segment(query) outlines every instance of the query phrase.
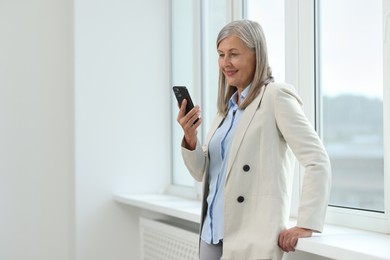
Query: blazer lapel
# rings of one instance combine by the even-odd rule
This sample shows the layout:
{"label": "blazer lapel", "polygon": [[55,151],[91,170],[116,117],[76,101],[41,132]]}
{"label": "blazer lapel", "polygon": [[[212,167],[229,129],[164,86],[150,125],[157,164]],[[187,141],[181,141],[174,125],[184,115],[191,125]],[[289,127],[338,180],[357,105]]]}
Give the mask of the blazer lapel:
{"label": "blazer lapel", "polygon": [[260,105],[262,99],[266,88],[266,84],[265,86],[263,86],[258,96],[252,101],[250,105],[246,107],[237,127],[230,149],[230,153],[228,162],[226,180],[227,180],[231,170],[231,168],[235,159],[237,155],[238,150],[241,144],[246,131],[248,128],[257,110]]}

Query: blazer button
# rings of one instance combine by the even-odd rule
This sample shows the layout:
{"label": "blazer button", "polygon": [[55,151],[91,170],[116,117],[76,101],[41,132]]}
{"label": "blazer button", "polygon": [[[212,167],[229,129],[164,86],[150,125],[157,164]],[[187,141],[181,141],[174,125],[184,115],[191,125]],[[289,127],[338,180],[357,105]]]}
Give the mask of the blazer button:
{"label": "blazer button", "polygon": [[237,199],[238,202],[240,203],[244,202],[245,198],[243,196],[239,196]]}
{"label": "blazer button", "polygon": [[250,166],[248,165],[244,165],[243,168],[244,171],[247,172],[250,170]]}

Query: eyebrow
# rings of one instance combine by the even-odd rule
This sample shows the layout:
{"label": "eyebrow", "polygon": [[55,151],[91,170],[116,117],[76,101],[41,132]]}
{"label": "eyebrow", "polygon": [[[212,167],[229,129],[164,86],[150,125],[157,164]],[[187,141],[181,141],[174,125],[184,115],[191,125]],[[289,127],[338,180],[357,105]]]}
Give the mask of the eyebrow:
{"label": "eyebrow", "polygon": [[[227,51],[229,52],[234,51],[238,51],[238,49],[236,48],[232,48]],[[219,52],[224,52],[222,50],[218,49],[216,50]]]}

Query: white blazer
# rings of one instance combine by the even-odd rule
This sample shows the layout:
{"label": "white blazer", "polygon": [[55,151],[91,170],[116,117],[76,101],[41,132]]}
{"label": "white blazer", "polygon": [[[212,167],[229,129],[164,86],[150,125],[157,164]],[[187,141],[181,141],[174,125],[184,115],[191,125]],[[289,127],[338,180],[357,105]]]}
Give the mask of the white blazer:
{"label": "white blazer", "polygon": [[[330,193],[331,171],[329,158],[320,139],[301,108],[302,102],[295,92],[293,86],[279,83],[272,83],[262,89],[261,93],[245,110],[239,122],[230,148],[225,186],[223,255],[222,260],[282,259],[283,252],[278,246],[278,235],[284,229],[289,218],[292,185],[294,172],[294,155],[304,169],[304,175],[298,217],[297,226],[314,230],[318,232],[322,231]],[[204,181],[204,190],[201,223],[203,223],[207,208],[209,169],[208,147],[209,141],[223,119],[221,116],[217,116],[202,147],[198,141],[195,151],[190,151],[182,147],[182,153],[184,161],[191,175],[198,181]]]}

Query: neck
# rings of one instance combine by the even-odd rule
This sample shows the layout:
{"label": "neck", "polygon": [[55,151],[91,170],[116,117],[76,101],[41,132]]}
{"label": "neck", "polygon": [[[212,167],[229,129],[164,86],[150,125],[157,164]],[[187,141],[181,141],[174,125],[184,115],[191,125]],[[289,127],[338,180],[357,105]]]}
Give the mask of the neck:
{"label": "neck", "polygon": [[240,99],[241,95],[241,92],[243,91],[238,91],[237,94],[237,100],[236,101],[238,106],[240,106],[241,102],[241,97]]}

